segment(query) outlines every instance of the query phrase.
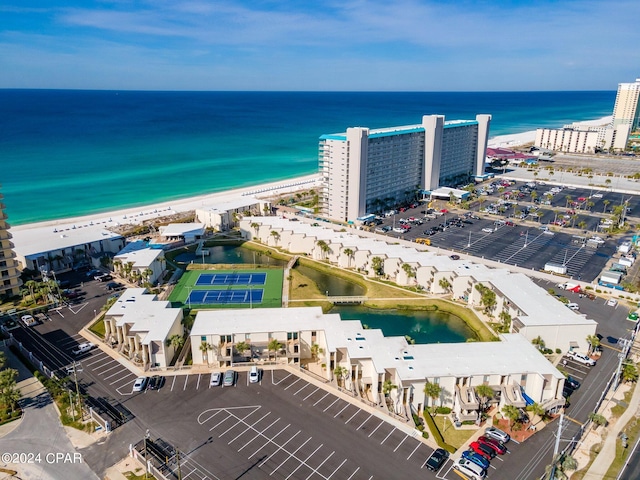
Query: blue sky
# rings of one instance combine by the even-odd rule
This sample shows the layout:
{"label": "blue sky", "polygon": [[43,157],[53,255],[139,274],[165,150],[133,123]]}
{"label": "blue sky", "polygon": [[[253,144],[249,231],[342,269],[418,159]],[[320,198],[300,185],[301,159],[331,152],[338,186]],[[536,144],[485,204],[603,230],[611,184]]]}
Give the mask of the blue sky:
{"label": "blue sky", "polygon": [[3,0],[0,9],[0,88],[66,88],[176,90],[321,90],[408,91],[614,90],[619,82],[629,82],[640,76],[640,3],[636,0],[546,0],[534,1],[500,0],[487,1],[447,0],[148,0],[57,1]]}

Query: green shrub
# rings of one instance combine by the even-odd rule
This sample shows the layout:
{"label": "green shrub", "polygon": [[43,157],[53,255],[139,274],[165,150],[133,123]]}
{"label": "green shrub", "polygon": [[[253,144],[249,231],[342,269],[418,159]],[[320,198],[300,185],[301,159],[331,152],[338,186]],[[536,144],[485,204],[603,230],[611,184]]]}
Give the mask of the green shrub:
{"label": "green shrub", "polygon": [[425,431],[423,431],[422,434],[423,438],[427,439],[429,438],[429,434]]}
{"label": "green shrub", "polygon": [[563,351],[559,348],[556,348],[555,351],[556,354],[561,354],[562,352]]}
{"label": "green shrub", "polygon": [[423,415],[430,430],[438,446],[446,450],[450,453],[454,453],[456,450],[456,448],[446,443],[442,435],[430,414],[427,410],[423,410]]}
{"label": "green shrub", "polygon": [[451,408],[449,407],[445,407],[441,406],[436,408],[436,414],[447,415],[451,413]]}

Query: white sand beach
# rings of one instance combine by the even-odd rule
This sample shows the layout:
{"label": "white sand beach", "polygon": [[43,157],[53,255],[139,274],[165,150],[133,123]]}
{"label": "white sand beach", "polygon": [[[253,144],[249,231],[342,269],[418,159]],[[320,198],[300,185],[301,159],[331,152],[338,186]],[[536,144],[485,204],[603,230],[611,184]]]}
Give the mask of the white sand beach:
{"label": "white sand beach", "polygon": [[319,174],[314,174],[291,179],[248,187],[164,202],[146,206],[123,209],[83,216],[20,225],[10,227],[13,232],[48,227],[56,227],[77,225],[102,223],[106,226],[116,226],[120,224],[131,223],[135,224],[150,219],[189,211],[208,206],[212,206],[245,196],[252,196],[260,198],[282,193],[293,192],[317,187],[321,184]]}
{"label": "white sand beach", "polygon": [[[536,135],[536,130],[533,130],[514,134],[503,135],[490,138],[488,143],[489,147],[515,147],[534,142]],[[607,116],[597,119],[578,122],[574,122],[573,124],[583,126],[601,126],[609,124],[612,120],[612,116]]]}

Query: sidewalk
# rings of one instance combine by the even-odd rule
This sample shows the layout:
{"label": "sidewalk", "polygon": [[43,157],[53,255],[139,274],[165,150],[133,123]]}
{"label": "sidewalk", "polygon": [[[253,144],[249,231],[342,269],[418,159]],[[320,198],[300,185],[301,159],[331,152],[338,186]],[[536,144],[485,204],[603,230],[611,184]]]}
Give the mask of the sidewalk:
{"label": "sidewalk", "polygon": [[626,426],[629,421],[635,416],[639,409],[640,403],[640,382],[635,387],[632,397],[626,410],[611,428],[607,430],[607,436],[600,452],[594,460],[583,480],[600,480],[604,478],[612,462],[615,457],[617,440],[620,433]]}

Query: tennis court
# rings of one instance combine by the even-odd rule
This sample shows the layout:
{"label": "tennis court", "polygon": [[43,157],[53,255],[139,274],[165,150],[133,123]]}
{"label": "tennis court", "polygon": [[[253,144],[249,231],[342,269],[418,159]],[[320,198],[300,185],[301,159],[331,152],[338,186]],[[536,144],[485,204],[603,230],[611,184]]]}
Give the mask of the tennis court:
{"label": "tennis court", "polygon": [[262,303],[264,289],[252,289],[250,290],[238,289],[232,290],[194,290],[190,292],[187,301],[188,303],[205,305],[206,304],[258,304]]}
{"label": "tennis court", "polygon": [[197,286],[207,286],[214,285],[218,286],[223,285],[264,285],[266,280],[266,273],[201,273],[194,284]]}

